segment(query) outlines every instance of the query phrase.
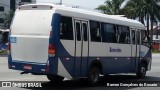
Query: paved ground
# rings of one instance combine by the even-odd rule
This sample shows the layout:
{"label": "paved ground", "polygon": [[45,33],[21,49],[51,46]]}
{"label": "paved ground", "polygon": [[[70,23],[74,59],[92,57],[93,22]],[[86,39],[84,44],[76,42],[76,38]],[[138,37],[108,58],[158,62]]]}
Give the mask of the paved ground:
{"label": "paved ground", "polygon": [[[46,76],[37,76],[29,74],[21,75],[20,76],[20,71],[10,70],[8,69],[7,62],[7,57],[0,57],[0,81],[40,81],[42,82],[42,86],[49,87],[53,87],[54,89],[54,90],[58,89],[67,90],[65,89],[72,90],[91,90],[98,90],[111,89],[134,90],[160,90],[160,87],[107,87],[107,82],[129,82],[146,81],[154,81],[153,84],[156,80],[157,82],[160,86],[160,54],[155,54],[153,55],[152,70],[148,72],[147,73],[147,77],[144,79],[138,79],[133,75],[127,74],[129,75],[112,75],[107,78],[102,78],[102,79],[99,86],[93,87],[89,87],[87,83],[84,81],[80,81],[66,80],[60,84],[59,85],[49,82]],[[36,89],[40,90],[44,88],[39,89],[41,88],[0,88],[0,90],[32,90]]]}

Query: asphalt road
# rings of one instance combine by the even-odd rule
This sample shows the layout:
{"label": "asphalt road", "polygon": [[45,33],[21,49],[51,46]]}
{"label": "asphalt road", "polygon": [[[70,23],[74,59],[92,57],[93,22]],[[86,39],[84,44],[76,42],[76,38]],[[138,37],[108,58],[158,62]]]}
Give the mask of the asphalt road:
{"label": "asphalt road", "polygon": [[[118,75],[111,75],[106,78],[104,78],[102,77],[99,85],[92,87],[91,88],[85,80],[78,81],[76,80],[69,80],[65,79],[62,83],[58,84],[53,84],[51,81],[50,83],[46,77],[47,76],[37,76],[29,74],[20,75],[20,71],[13,70],[9,70],[8,67],[7,61],[7,57],[0,57],[0,81],[39,81],[41,82],[43,87],[52,87],[53,89],[54,90],[74,90],[104,90],[108,89],[115,90],[115,89],[126,90],[160,90],[160,86],[158,87],[123,87],[109,87],[108,88],[107,83],[114,84],[118,83],[118,84],[127,82],[128,83],[137,83],[137,84],[141,82],[147,83],[151,83],[151,84],[155,83],[160,85],[160,54],[155,54],[153,55],[152,66],[152,70],[147,72],[147,74],[146,78],[142,79],[137,79],[135,75],[131,74],[122,75],[124,74]],[[0,90],[41,90],[45,88],[43,88],[0,88]]]}

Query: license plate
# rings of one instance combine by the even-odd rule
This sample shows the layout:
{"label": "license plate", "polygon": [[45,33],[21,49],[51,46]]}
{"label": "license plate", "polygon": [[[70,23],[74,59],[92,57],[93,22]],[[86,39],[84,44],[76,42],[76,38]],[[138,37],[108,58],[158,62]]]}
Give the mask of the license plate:
{"label": "license plate", "polygon": [[24,65],[23,68],[27,70],[32,70],[32,65]]}

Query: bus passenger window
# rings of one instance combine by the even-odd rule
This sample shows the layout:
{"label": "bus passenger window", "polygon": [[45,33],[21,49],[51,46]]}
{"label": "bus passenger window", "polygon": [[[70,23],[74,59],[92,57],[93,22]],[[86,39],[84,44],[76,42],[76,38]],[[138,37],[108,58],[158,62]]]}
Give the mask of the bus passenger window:
{"label": "bus passenger window", "polygon": [[141,32],[137,31],[136,38],[137,41],[136,41],[139,46],[140,43],[140,33]]}
{"label": "bus passenger window", "polygon": [[122,26],[117,25],[116,27],[117,27],[116,37],[117,39],[118,44],[119,42],[122,29]]}
{"label": "bus passenger window", "polygon": [[81,31],[80,22],[76,22],[76,36],[78,41],[82,40],[81,39]]}
{"label": "bus passenger window", "polygon": [[91,37],[91,41],[97,42],[101,42],[101,34],[100,27],[100,23],[95,21],[90,21],[90,29]]}
{"label": "bus passenger window", "polygon": [[132,36],[131,34],[132,38],[132,44],[135,44],[135,32],[136,31],[132,30]]}
{"label": "bus passenger window", "polygon": [[83,23],[83,31],[84,35],[83,38],[84,36],[84,41],[86,41],[88,40],[87,37],[88,39],[87,35],[88,37],[87,33],[88,35],[87,30],[87,24],[85,23]]}
{"label": "bus passenger window", "polygon": [[73,40],[73,31],[72,22],[72,18],[70,17],[61,16],[61,20],[60,29],[60,39],[69,40]]}
{"label": "bus passenger window", "polygon": [[146,32],[145,30],[141,30],[141,39],[142,43],[147,41],[147,37]]}
{"label": "bus passenger window", "polygon": [[103,42],[113,43],[117,43],[116,34],[116,30],[115,25],[111,24],[102,24],[102,32],[103,30],[102,39]]}
{"label": "bus passenger window", "polygon": [[130,32],[129,27],[126,27],[122,26],[122,33],[124,33],[125,40],[125,44],[130,44]]}
{"label": "bus passenger window", "polygon": [[150,45],[149,46],[149,41],[147,37],[147,31],[143,30],[141,30],[141,41],[142,45],[144,45],[149,47]]}
{"label": "bus passenger window", "polygon": [[118,31],[119,34],[118,39],[118,43],[126,44],[130,44],[130,34],[129,27],[123,26],[118,26],[117,30],[118,28],[117,32]]}

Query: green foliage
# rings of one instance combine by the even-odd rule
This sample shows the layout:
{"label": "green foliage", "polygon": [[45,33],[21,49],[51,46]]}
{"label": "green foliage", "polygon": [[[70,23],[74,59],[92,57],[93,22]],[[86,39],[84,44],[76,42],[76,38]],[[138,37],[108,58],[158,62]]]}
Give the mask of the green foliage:
{"label": "green foliage", "polygon": [[[147,29],[149,34],[149,28],[150,24],[149,26],[149,20],[151,23],[151,31],[153,28],[153,23],[157,21],[158,20],[160,20],[160,7],[157,3],[156,0],[130,0],[128,4],[125,6],[124,11],[124,12],[128,10],[128,7],[132,7],[130,8],[128,13],[125,13],[125,15],[129,15],[129,14],[133,13],[133,16],[139,18],[139,21],[144,24],[144,20],[147,20]],[[132,11],[133,10],[135,11]]]}
{"label": "green foliage", "polygon": [[4,24],[3,28],[6,29],[8,29],[10,26],[13,16],[14,12],[10,10],[8,13],[3,13],[4,17]]}
{"label": "green foliage", "polygon": [[[146,24],[147,28],[148,33],[149,35],[149,26],[151,26],[151,39],[153,36],[153,23],[159,21],[160,21],[160,5],[158,5],[157,0],[129,0],[127,3],[126,0],[108,0],[106,1],[105,1],[104,5],[101,5],[96,8],[96,10],[98,10],[106,14],[117,15],[117,14],[122,15],[124,15],[129,18],[134,19],[138,18],[141,23],[144,24],[146,23],[143,22],[147,21],[147,26]],[[124,8],[120,8],[122,4],[123,3],[126,2],[126,5],[124,5]],[[150,23],[148,22],[151,22],[151,25],[149,25]]]}
{"label": "green foliage", "polygon": [[108,0],[104,2],[104,5],[101,5],[96,8],[95,9],[100,11],[106,14],[115,15],[121,14],[119,13],[121,12],[120,7],[121,5],[124,0]]}
{"label": "green foliage", "polygon": [[152,52],[153,53],[160,53],[160,50],[153,49]]}
{"label": "green foliage", "polygon": [[7,50],[0,50],[0,55],[7,55]]}

